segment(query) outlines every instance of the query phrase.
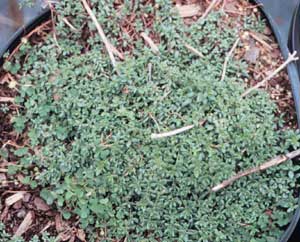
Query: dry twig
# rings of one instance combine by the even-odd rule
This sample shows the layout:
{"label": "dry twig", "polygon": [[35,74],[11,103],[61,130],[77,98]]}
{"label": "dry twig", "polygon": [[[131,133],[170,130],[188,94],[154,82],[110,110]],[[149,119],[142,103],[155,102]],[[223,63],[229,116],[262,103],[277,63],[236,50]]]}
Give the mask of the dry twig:
{"label": "dry twig", "polygon": [[60,48],[59,44],[57,40],[57,37],[55,23],[55,18],[54,14],[55,10],[52,4],[54,3],[48,0],[45,2],[48,4],[50,11],[51,15],[51,19],[53,31],[53,38],[57,47],[61,50],[61,46]]}
{"label": "dry twig", "polygon": [[247,176],[251,174],[266,170],[267,169],[276,166],[294,158],[300,156],[300,149],[297,150],[287,154],[278,156],[256,167],[248,169],[248,170],[238,173],[234,176],[213,187],[211,190],[213,192],[217,192],[220,190],[225,188],[230,185],[237,180],[245,176]]}
{"label": "dry twig", "polygon": [[297,57],[297,52],[295,51],[294,50],[293,54],[289,54],[289,55],[286,61],[274,71],[268,76],[260,82],[258,83],[254,86],[245,91],[241,96],[244,97],[248,95],[248,94],[262,86],[267,82],[277,75],[280,72],[289,64],[294,61],[296,61],[300,58]]}
{"label": "dry twig", "polygon": [[153,115],[151,114],[153,113],[149,113],[150,118],[153,120],[156,125],[159,132],[160,132],[160,127],[157,121]]}
{"label": "dry twig", "polygon": [[102,28],[95,15],[88,4],[86,0],[81,0],[83,4],[84,7],[94,23],[103,42],[105,46],[111,60],[113,67],[116,67],[116,61],[112,50],[112,46],[110,42],[108,40]]}
{"label": "dry twig", "polygon": [[248,32],[250,36],[258,42],[262,44],[268,51],[272,51],[273,49],[267,42],[258,36],[259,35],[253,32],[250,31]]}
{"label": "dry twig", "polygon": [[188,50],[194,54],[198,55],[199,57],[204,58],[204,55],[199,51],[195,48],[187,43],[184,42],[184,45]]}
{"label": "dry twig", "polygon": [[195,125],[190,125],[188,126],[174,130],[162,133],[156,134],[157,133],[151,134],[151,138],[154,139],[158,139],[168,137],[174,136],[178,134],[182,133],[191,129],[195,127]]}
{"label": "dry twig", "polygon": [[142,31],[141,36],[145,41],[146,42],[147,42],[151,49],[153,53],[158,54],[159,54],[159,50],[157,46],[149,36],[144,32],[143,33]]}
{"label": "dry twig", "polygon": [[201,17],[200,19],[202,20],[206,18],[207,16],[215,6],[220,0],[212,0],[211,4],[209,5],[205,12]]}
{"label": "dry twig", "polygon": [[224,66],[223,64],[223,69],[221,79],[221,81],[224,81],[225,77],[228,64],[228,63],[230,59],[233,54],[233,53],[237,47],[240,41],[240,38],[238,37],[231,49],[228,53],[225,59]]}
{"label": "dry twig", "polygon": [[63,22],[73,31],[76,32],[80,31],[74,27],[69,21],[68,19],[64,17],[63,19],[62,17]]}
{"label": "dry twig", "polygon": [[[28,39],[33,35],[39,32],[40,31],[41,31],[51,23],[52,23],[52,20],[51,19],[49,20],[44,23],[40,25],[36,28],[34,29],[24,37],[22,38],[24,39]],[[20,47],[25,43],[21,41],[15,49],[14,47],[14,49],[10,54],[7,59],[7,61],[11,60],[11,59],[15,54],[16,53],[18,52],[20,48]]]}

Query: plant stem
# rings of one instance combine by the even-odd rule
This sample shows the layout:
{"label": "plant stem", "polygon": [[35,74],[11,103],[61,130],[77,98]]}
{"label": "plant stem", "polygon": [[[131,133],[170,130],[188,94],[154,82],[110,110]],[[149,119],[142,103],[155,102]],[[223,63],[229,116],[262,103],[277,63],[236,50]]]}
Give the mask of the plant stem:
{"label": "plant stem", "polygon": [[223,64],[223,69],[221,79],[221,81],[224,81],[225,77],[228,64],[228,63],[230,59],[233,54],[234,51],[237,47],[240,41],[240,38],[238,37],[231,49],[227,55],[225,59],[224,66]]}
{"label": "plant stem", "polygon": [[116,61],[114,55],[113,56],[112,46],[108,40],[101,26],[96,17],[89,6],[86,0],[81,0],[84,6],[84,7],[89,15],[93,21],[103,42],[105,45],[107,51],[111,60],[111,62],[114,68],[116,67]]}
{"label": "plant stem", "polygon": [[178,134],[182,133],[191,129],[195,127],[195,125],[190,125],[188,126],[174,130],[162,133],[156,134],[151,134],[151,138],[154,139],[158,139],[168,137],[174,136]]}
{"label": "plant stem", "polygon": [[248,95],[248,94],[262,86],[268,81],[270,80],[280,72],[287,66],[292,62],[297,60],[300,59],[296,56],[298,52],[294,51],[293,54],[289,54],[289,55],[286,61],[274,71],[268,76],[260,82],[258,83],[254,86],[245,91],[241,96],[244,97]]}
{"label": "plant stem", "polygon": [[230,178],[215,186],[210,190],[213,192],[217,192],[220,190],[225,188],[230,185],[237,180],[245,176],[247,176],[251,174],[266,170],[267,169],[276,166],[294,158],[300,156],[300,149],[299,149],[292,152],[282,155],[276,157],[256,167],[248,169],[248,170],[237,173],[236,175]]}

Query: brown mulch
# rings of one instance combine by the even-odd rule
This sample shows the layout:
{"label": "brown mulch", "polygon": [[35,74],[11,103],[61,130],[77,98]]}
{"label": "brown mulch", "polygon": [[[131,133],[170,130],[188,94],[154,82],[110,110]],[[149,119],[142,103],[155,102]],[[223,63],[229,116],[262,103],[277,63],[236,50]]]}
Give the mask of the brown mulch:
{"label": "brown mulch", "polygon": [[[13,154],[9,154],[9,157],[5,160],[0,160],[0,209],[1,211],[0,220],[6,224],[7,231],[12,234],[21,233],[27,241],[34,235],[46,231],[52,234],[60,236],[61,240],[66,241],[84,241],[85,233],[79,229],[74,217],[68,222],[63,220],[57,211],[53,208],[48,206],[39,196],[39,188],[33,190],[28,187],[21,184],[22,174],[13,175],[8,175],[7,170],[8,165],[12,165],[17,164],[17,159]],[[246,59],[249,65],[249,77],[244,81],[251,87],[265,78],[269,73],[277,68],[283,61],[278,45],[272,34],[272,31],[267,27],[263,34],[255,33],[241,33],[242,47],[238,48],[235,53],[235,58],[242,58]],[[266,89],[270,94],[271,98],[275,101],[278,107],[278,114],[284,113],[287,123],[287,127],[296,128],[296,117],[289,79],[287,74],[284,70],[276,77],[267,83]],[[5,150],[10,147],[25,147],[27,142],[26,133],[22,135],[17,135],[12,126],[12,120],[15,114],[22,110],[22,107],[16,105],[12,102],[2,102],[0,98],[0,105],[1,109],[6,108],[7,112],[0,111],[0,148]],[[228,15],[222,21],[229,24],[235,23],[233,27],[240,27],[238,21],[234,21],[239,15],[260,15],[258,8],[242,0],[224,0],[215,7],[220,8]],[[174,6],[178,8],[185,20],[187,25],[198,19],[208,6],[211,1],[205,0],[173,0]],[[125,17],[119,28],[128,35],[132,42],[140,38],[140,34],[135,30],[134,25],[137,18],[141,18],[145,28],[151,30],[155,15],[139,16],[134,15],[134,7],[131,15]],[[0,97],[8,97],[13,98],[18,94],[17,85],[18,76],[14,76],[8,73],[2,72],[0,76]],[[52,21],[48,21],[31,32],[25,38],[33,44],[41,43],[52,30]],[[132,44],[118,49],[122,53],[132,51],[134,47]],[[159,43],[159,36],[153,31],[149,31],[149,37]],[[122,7],[123,0],[115,0],[115,8],[118,9]],[[144,4],[155,4],[154,0],[145,0]],[[12,54],[12,55],[18,51],[18,47]],[[121,36],[118,41],[122,42]]]}

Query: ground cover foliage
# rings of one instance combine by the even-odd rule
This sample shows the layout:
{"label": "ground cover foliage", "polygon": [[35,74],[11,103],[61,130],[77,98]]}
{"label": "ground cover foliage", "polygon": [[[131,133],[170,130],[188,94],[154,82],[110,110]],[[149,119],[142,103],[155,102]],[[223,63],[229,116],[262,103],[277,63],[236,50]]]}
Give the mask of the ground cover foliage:
{"label": "ground cover foliage", "polygon": [[[14,237],[12,238],[11,234],[7,233],[5,230],[5,225],[1,223],[0,224],[0,242],[22,242],[26,241],[22,238],[20,237]],[[44,233],[40,238],[38,235],[34,236],[33,237],[29,242],[55,242],[58,240],[54,237],[49,236],[47,233]]]}
{"label": "ground cover foliage", "polygon": [[[59,3],[56,8],[58,20],[55,28],[56,38],[50,37],[46,42],[38,46],[24,45],[13,62],[5,63],[5,68],[13,74],[21,73],[20,94],[16,101],[25,108],[14,120],[15,129],[19,132],[28,132],[30,146],[16,150],[14,154],[22,158],[19,166],[9,167],[10,173],[23,172],[26,176],[23,182],[33,187],[42,186],[41,196],[50,204],[55,204],[66,220],[78,216],[81,225],[87,233],[90,241],[100,237],[106,242],[114,239],[135,241],[276,241],[287,224],[297,204],[294,194],[299,167],[291,161],[262,173],[243,178],[219,193],[208,194],[210,188],[239,171],[255,166],[277,155],[299,147],[299,135],[295,131],[283,130],[283,119],[274,115],[276,107],[264,91],[256,91],[247,98],[240,98],[246,87],[242,80],[247,74],[247,65],[241,60],[232,59],[229,63],[225,80],[220,81],[225,57],[242,30],[262,31],[265,23],[254,18],[244,18],[244,25],[234,29],[222,21],[222,13],[213,12],[204,20],[199,20],[189,26],[184,24],[169,0],[158,0],[153,4],[144,5],[140,0],[132,7],[129,1],[117,11],[112,2],[103,0],[91,1],[92,7],[112,44],[125,51],[132,40],[130,36],[120,31],[120,26],[133,11],[136,15],[135,32],[146,32],[159,40],[160,54],[154,54],[140,37],[135,40],[134,49],[127,53],[125,61],[118,63],[117,72],[113,70],[100,38],[96,33],[85,38],[83,29],[96,30],[79,1],[66,0]],[[195,123],[195,128],[179,135],[159,140],[150,139],[151,134],[183,127]],[[153,24],[147,28],[139,17],[145,15],[155,15]],[[205,57],[200,58],[185,48],[184,42],[196,47]],[[61,19],[67,17],[78,31],[73,31]],[[24,66],[17,62],[26,58]]]}

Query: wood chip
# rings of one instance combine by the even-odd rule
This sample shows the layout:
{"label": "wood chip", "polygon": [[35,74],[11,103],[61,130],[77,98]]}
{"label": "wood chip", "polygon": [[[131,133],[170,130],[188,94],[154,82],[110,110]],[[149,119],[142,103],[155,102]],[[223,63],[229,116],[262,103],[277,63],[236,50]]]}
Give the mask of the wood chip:
{"label": "wood chip", "polygon": [[0,102],[12,102],[13,103],[14,102],[14,98],[10,97],[0,97]]}
{"label": "wood chip", "polygon": [[85,230],[79,229],[78,228],[76,235],[78,238],[79,239],[84,242],[86,242],[86,235],[84,231]]}
{"label": "wood chip", "polygon": [[9,209],[9,208],[7,205],[1,213],[0,216],[0,221],[5,221],[7,217]]}
{"label": "wood chip", "polygon": [[15,236],[22,236],[30,227],[33,222],[34,218],[34,214],[31,210],[30,213],[29,211],[20,225],[15,233]]}
{"label": "wood chip", "polygon": [[8,169],[2,168],[0,168],[0,172],[3,173],[7,173],[8,171]]}
{"label": "wood chip", "polygon": [[37,209],[38,210],[42,211],[46,211],[50,210],[50,208],[45,202],[45,201],[38,197],[36,197],[33,202],[35,206]]}
{"label": "wood chip", "polygon": [[71,241],[71,239],[73,235],[71,231],[70,230],[66,230],[64,231],[60,233],[59,233],[58,237],[59,241]]}
{"label": "wood chip", "polygon": [[46,231],[55,224],[54,223],[53,221],[48,221],[48,222],[43,228],[40,232],[40,234],[44,233]]}
{"label": "wood chip", "polygon": [[14,208],[12,209],[18,210],[22,208],[22,201],[20,200],[18,201],[15,203],[14,203],[12,207]]}
{"label": "wood chip", "polygon": [[200,11],[201,13],[201,9],[200,5],[196,4],[191,4],[189,5],[176,5],[176,9],[178,10],[180,16],[183,18],[191,17],[199,15]]}
{"label": "wood chip", "polygon": [[28,203],[29,202],[31,198],[31,194],[27,193],[24,195],[23,202]]}
{"label": "wood chip", "polygon": [[17,192],[17,193],[7,198],[6,197],[5,204],[6,206],[10,206],[19,201],[20,200],[22,200],[24,198],[25,192]]}
{"label": "wood chip", "polygon": [[1,173],[0,174],[0,182],[3,182],[7,180],[7,178],[5,174]]}
{"label": "wood chip", "polygon": [[57,214],[55,217],[55,227],[57,232],[59,233],[65,230],[65,228],[64,223],[60,214]]}

